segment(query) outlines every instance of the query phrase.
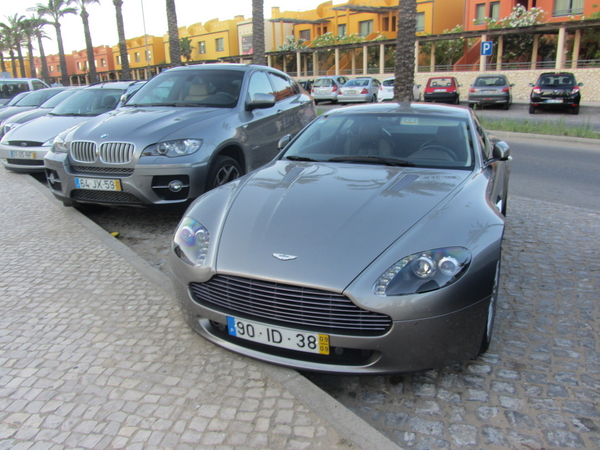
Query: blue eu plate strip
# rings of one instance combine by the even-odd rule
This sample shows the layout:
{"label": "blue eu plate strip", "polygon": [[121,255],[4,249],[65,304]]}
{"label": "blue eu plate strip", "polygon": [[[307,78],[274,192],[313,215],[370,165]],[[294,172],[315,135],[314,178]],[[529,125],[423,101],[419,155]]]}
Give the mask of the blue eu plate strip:
{"label": "blue eu plate strip", "polygon": [[231,317],[228,316],[227,318],[228,334],[232,336],[236,336],[235,318]]}

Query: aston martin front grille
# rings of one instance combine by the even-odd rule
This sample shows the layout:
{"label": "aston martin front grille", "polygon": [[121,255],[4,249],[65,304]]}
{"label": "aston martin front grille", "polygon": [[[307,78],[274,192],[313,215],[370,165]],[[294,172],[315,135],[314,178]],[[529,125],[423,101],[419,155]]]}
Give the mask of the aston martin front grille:
{"label": "aston martin front grille", "polygon": [[79,162],[96,162],[96,145],[94,142],[86,141],[73,141],[70,146],[70,154],[72,159]]}
{"label": "aston martin front grille", "polygon": [[134,153],[134,145],[129,143],[115,142],[104,142],[100,148],[100,160],[105,163],[120,164],[128,163],[132,161]]}
{"label": "aston martin front grille", "polygon": [[204,283],[191,283],[190,287],[194,300],[201,304],[215,308],[226,314],[235,315],[267,323],[298,329],[351,335],[370,336],[385,334],[391,326],[392,322],[389,316],[361,309],[342,294],[309,288],[231,276],[219,275]]}

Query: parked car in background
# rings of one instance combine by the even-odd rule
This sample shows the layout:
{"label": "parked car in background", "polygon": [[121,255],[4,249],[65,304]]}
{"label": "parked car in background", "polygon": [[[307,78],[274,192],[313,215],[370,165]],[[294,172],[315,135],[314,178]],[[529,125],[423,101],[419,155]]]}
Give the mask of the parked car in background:
{"label": "parked car in background", "polygon": [[424,91],[423,98],[425,102],[437,102],[454,104],[458,105],[460,102],[460,94],[459,89],[460,85],[455,77],[433,77],[428,80]]}
{"label": "parked car in background", "polygon": [[508,145],[487,135],[471,109],[419,103],[377,104],[333,109],[322,114],[291,141],[289,136],[281,140],[282,153],[267,165],[230,184],[207,193],[188,208],[173,237],[170,265],[177,299],[187,323],[203,337],[226,349],[269,362],[303,370],[363,374],[416,372],[464,362],[487,350],[491,339],[498,295],[502,237],[504,232],[510,158]]}
{"label": "parked car in background", "polygon": [[317,78],[313,84],[310,92],[316,104],[322,101],[329,101],[332,103],[337,103],[339,91],[342,86],[349,81],[349,78],[342,76],[327,76]]}
{"label": "parked car in background", "polygon": [[[384,79],[380,86],[378,91],[377,98],[378,102],[389,101],[393,100],[394,94],[394,83],[395,77],[390,77],[385,79]],[[421,93],[420,89],[421,85],[413,85],[413,101],[417,102],[421,101]]]}
{"label": "parked car in background", "polygon": [[47,88],[42,90],[31,92],[22,98],[13,105],[4,108],[0,110],[0,129],[2,128],[4,121],[18,113],[29,111],[37,108],[47,100],[58,94],[66,89],[65,87],[57,87],[53,88]]}
{"label": "parked car in background", "polygon": [[534,114],[537,108],[558,109],[566,109],[570,110],[572,114],[579,114],[581,95],[580,88],[584,84],[577,82],[574,74],[567,72],[547,72],[540,75],[535,85],[530,84],[533,88],[530,95],[529,113]]}
{"label": "parked car in background", "polygon": [[341,104],[359,102],[364,102],[368,103],[377,101],[377,93],[381,84],[378,79],[370,77],[357,77],[359,78],[352,79],[345,83],[339,91],[338,98],[338,102]]}
{"label": "parked car in background", "polygon": [[501,105],[503,109],[508,110],[512,102],[512,88],[515,84],[511,84],[505,75],[499,74],[497,75],[479,75],[469,89],[468,99],[468,103],[470,107],[477,105],[481,106],[492,105]]}
{"label": "parked car in background", "polygon": [[308,80],[298,80],[299,85],[308,93],[312,92],[311,91],[314,80],[310,79]]}
{"label": "parked car in background", "polygon": [[39,107],[15,114],[4,120],[0,125],[0,139],[9,131],[24,123],[47,114],[53,109],[69,97],[82,88],[83,87],[71,87],[63,89],[63,91],[51,97],[40,105]]}
{"label": "parked car in background", "polygon": [[0,141],[0,162],[8,169],[15,172],[44,172],[44,156],[49,150],[56,136],[65,130],[78,125],[96,116],[116,108],[121,96],[133,82],[127,81],[125,82],[111,82],[98,84],[81,89],[62,102],[45,115],[29,121],[19,126],[5,134]]}
{"label": "parked car in background", "polygon": [[12,98],[19,93],[37,90],[50,87],[44,82],[36,78],[0,78],[0,105],[4,105]]}
{"label": "parked car in background", "polygon": [[185,205],[206,191],[226,183],[269,162],[279,151],[276,143],[283,135],[294,135],[316,117],[316,110],[311,97],[285,73],[266,66],[238,64],[208,64],[172,68],[152,78],[119,109],[91,120],[57,138],[45,158],[47,179],[52,193],[67,206],[90,204],[143,206],[164,205]]}

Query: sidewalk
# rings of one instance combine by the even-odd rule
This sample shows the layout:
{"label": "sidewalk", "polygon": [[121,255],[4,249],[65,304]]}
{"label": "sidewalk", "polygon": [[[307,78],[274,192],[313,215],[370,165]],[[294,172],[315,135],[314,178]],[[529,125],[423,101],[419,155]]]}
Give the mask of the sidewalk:
{"label": "sidewalk", "polygon": [[0,322],[0,449],[124,448],[129,449],[218,449],[258,448],[267,449],[395,449],[396,445],[296,372],[245,358],[212,345],[188,329],[172,299],[170,282],[165,276],[81,214],[56,202],[46,188],[29,176],[10,173],[0,167],[0,246],[0,299],[2,307]]}

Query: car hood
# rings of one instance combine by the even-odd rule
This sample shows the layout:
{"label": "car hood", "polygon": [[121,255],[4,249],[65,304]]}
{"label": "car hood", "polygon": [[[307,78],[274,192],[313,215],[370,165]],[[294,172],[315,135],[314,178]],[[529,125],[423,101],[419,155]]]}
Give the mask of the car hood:
{"label": "car hood", "polygon": [[79,128],[73,136],[73,141],[82,138],[96,140],[105,135],[103,139],[110,141],[134,141],[142,140],[148,143],[153,143],[163,139],[175,132],[190,125],[195,124],[199,121],[220,116],[232,110],[223,108],[185,107],[125,107],[120,109],[97,117]]}
{"label": "car hood", "polygon": [[[265,278],[285,282],[290,279],[297,283],[341,291],[389,246],[435,208],[469,176],[469,171],[403,168],[346,164],[312,164],[278,161],[254,173],[242,184],[229,210],[221,233],[216,262],[217,271],[248,277]],[[397,255],[399,259],[408,255]]]}
{"label": "car hood", "polygon": [[24,123],[42,116],[47,115],[51,110],[51,108],[37,108],[32,110],[24,112],[19,113],[12,116],[6,120],[6,123]]}
{"label": "car hood", "polygon": [[38,108],[33,106],[29,107],[25,107],[11,106],[10,107],[6,107],[2,109],[0,109],[0,121],[1,121],[14,115],[23,112],[31,110],[36,108]]}
{"label": "car hood", "polygon": [[63,131],[91,118],[88,116],[58,116],[46,115],[29,121],[7,134],[5,138],[9,140],[20,140],[36,142],[45,142],[50,139],[55,137]]}

